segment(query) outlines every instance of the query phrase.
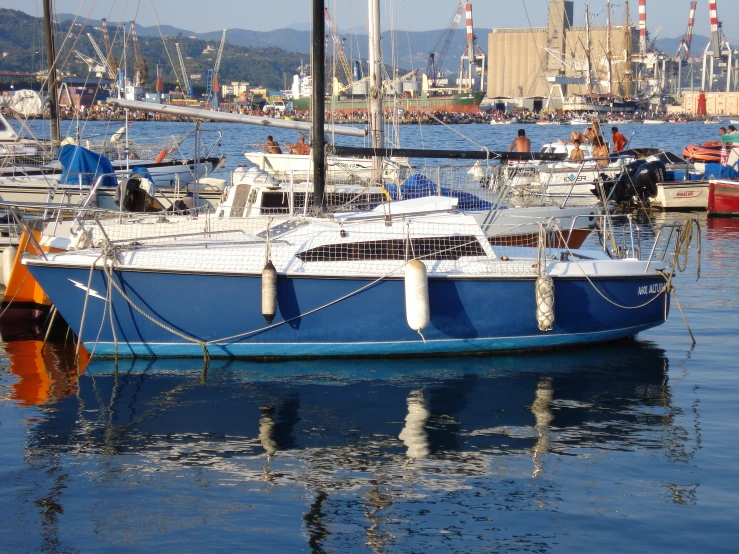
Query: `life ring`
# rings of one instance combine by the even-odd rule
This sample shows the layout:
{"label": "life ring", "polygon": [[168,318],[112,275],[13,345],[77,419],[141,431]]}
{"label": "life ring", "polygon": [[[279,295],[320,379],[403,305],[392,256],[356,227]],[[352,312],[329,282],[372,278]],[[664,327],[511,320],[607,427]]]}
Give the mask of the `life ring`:
{"label": "life ring", "polygon": [[165,158],[168,152],[169,151],[165,148],[160,152],[155,161],[157,163],[161,163]]}

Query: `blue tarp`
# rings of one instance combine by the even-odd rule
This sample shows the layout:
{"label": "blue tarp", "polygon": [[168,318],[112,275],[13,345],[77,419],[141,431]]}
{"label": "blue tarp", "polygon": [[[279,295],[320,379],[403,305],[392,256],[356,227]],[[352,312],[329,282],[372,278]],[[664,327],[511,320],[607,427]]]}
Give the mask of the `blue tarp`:
{"label": "blue tarp", "polygon": [[[458,208],[462,210],[489,210],[493,208],[493,204],[471,193],[463,191],[455,190],[443,186],[439,188],[436,184],[424,175],[418,173],[410,176],[402,185],[402,195],[403,199],[414,199],[434,195],[438,195],[450,197],[454,197],[458,199]],[[396,184],[386,184],[385,187],[393,200],[399,200],[399,198]]]}
{"label": "blue tarp", "polygon": [[739,172],[736,165],[732,166],[728,165],[723,167],[720,163],[710,163],[705,165],[705,171],[704,178],[707,179],[711,178],[730,179],[734,179],[739,178]]}
{"label": "blue tarp", "polygon": [[100,175],[108,174],[102,180],[101,185],[114,187],[118,185],[112,165],[108,158],[79,146],[71,145],[66,145],[59,148],[58,157],[63,167],[61,180],[61,184],[79,184],[81,175],[81,184],[92,186]]}
{"label": "blue tarp", "polygon": [[143,178],[145,178],[153,182],[152,176],[147,168],[142,166],[135,166],[131,168],[131,173],[138,175]]}

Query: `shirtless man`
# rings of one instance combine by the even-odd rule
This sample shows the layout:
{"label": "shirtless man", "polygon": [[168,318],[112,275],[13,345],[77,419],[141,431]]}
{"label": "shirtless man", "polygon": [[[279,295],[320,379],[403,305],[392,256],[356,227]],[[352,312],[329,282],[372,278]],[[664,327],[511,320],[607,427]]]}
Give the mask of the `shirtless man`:
{"label": "shirtless man", "polygon": [[281,154],[282,152],[277,142],[272,139],[274,138],[270,135],[265,143],[256,143],[254,147],[264,147],[264,152],[269,153],[277,154]]}
{"label": "shirtless man", "polygon": [[574,149],[570,152],[569,157],[569,161],[582,161],[584,158],[584,151],[580,149],[581,142],[578,138],[573,141]]}
{"label": "shirtless man", "polygon": [[519,129],[517,137],[508,148],[508,152],[513,152],[526,153],[530,152],[531,144],[530,140],[526,138],[524,129]]}
{"label": "shirtless man", "polygon": [[310,146],[305,143],[305,136],[300,136],[299,141],[293,144],[284,143],[288,150],[291,154],[304,155],[310,154]]}

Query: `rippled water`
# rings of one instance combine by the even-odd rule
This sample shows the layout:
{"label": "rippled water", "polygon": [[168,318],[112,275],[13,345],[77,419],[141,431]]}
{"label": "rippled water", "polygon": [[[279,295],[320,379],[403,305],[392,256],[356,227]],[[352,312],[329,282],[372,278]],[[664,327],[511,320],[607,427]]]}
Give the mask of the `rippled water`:
{"label": "rippled water", "polygon": [[[70,348],[27,340],[6,341],[0,360],[0,513],[3,552],[185,551],[372,552],[735,552],[738,536],[739,500],[737,422],[733,415],[739,391],[735,350],[739,315],[739,221],[700,217],[703,236],[701,279],[696,282],[695,249],[690,270],[676,278],[678,297],[698,342],[693,348],[675,303],[667,323],[632,340],[596,347],[530,355],[418,360],[344,360],[277,363],[215,362],[206,370],[198,360],[120,362],[92,361],[77,377]],[[661,126],[654,141],[674,149],[716,133],[714,127],[695,125]],[[265,130],[225,125],[223,149],[233,159]],[[478,125],[455,128],[490,146],[502,149],[516,128]],[[424,128],[425,146],[463,147],[463,140],[446,128]],[[551,128],[526,127],[535,144],[555,136]],[[133,128],[151,132],[180,127],[136,123]],[[294,136],[275,133],[277,140],[294,140]],[[695,215],[666,214],[667,220]]]}

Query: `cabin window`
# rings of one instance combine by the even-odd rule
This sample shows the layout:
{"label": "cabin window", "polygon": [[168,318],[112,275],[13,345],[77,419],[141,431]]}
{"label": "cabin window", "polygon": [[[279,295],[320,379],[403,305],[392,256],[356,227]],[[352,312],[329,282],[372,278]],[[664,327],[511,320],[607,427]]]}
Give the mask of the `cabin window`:
{"label": "cabin window", "polygon": [[7,131],[7,127],[4,121],[0,120],[0,132],[4,132]]}
{"label": "cabin window", "polygon": [[409,242],[403,239],[397,239],[323,245],[300,253],[296,256],[304,262],[331,261],[393,260],[403,260],[414,257],[426,260],[457,260],[462,257],[477,256],[485,256],[485,251],[476,236],[449,236],[447,237],[434,237],[414,238]]}
{"label": "cabin window", "polygon": [[262,193],[261,213],[276,214],[288,213],[289,207],[289,193],[281,192],[265,192]]}

